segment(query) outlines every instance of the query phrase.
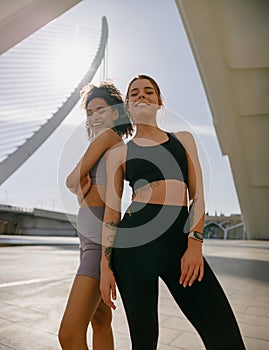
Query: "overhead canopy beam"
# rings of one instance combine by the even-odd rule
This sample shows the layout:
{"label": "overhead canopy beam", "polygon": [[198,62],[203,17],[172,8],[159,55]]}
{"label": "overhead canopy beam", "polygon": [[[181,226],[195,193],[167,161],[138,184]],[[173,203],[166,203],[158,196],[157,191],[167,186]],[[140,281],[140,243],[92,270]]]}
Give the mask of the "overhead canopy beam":
{"label": "overhead canopy beam", "polygon": [[62,14],[81,1],[82,0],[23,0],[17,1],[1,0],[0,23],[0,31],[1,35],[0,46],[0,55],[48,23]]}
{"label": "overhead canopy beam", "polygon": [[105,50],[107,45],[108,35],[108,25],[106,17],[102,17],[102,30],[98,49],[94,58],[89,67],[89,68],[84,76],[67,99],[44,125],[27,140],[24,144],[20,146],[1,163],[0,164],[0,185],[11,175],[35,152],[57,128],[71,111],[80,99],[80,90],[85,84],[91,82],[105,56]]}

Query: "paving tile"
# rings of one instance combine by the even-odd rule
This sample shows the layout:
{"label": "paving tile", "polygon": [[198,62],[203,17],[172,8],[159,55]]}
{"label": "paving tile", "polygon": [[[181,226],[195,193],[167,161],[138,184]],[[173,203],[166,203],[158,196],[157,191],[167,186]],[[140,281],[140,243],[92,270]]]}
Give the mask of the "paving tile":
{"label": "paving tile", "polygon": [[244,341],[246,346],[247,350],[268,350],[269,348],[269,342],[257,339],[245,337]]}
{"label": "paving tile", "polygon": [[27,350],[31,349],[36,350],[55,350],[60,348],[56,337],[52,335],[46,334],[44,337],[44,333],[21,326],[17,324],[13,324],[0,329],[0,333],[1,343],[6,346],[8,346],[17,350]]}
{"label": "paving tile", "polygon": [[119,347],[114,348],[117,350],[131,350],[131,345],[127,344],[123,344]]}
{"label": "paving tile", "polygon": [[119,333],[115,333],[114,340],[115,338],[115,349],[130,350],[131,350],[131,343],[129,335],[129,333],[125,334]]}
{"label": "paving tile", "polygon": [[205,348],[200,338],[197,334],[188,332],[183,332],[179,337],[170,344],[169,345],[180,348],[188,350],[204,350]]}
{"label": "paving tile", "polygon": [[36,312],[22,308],[20,308],[14,305],[10,305],[6,304],[4,305],[2,302],[1,309],[1,318],[12,321],[14,323],[15,323],[19,322],[28,317],[32,317],[35,318],[36,316]]}
{"label": "paving tile", "polygon": [[0,329],[9,325],[11,325],[15,323],[13,322],[8,319],[2,318],[1,316],[0,321]]}
{"label": "paving tile", "polygon": [[182,332],[181,330],[176,330],[164,327],[161,327],[159,330],[159,343],[168,345],[170,344],[183,333]]}
{"label": "paving tile", "polygon": [[185,319],[174,317],[170,317],[161,323],[161,327],[164,327],[176,330],[184,331],[189,332],[196,332],[194,328],[189,321],[185,318]]}
{"label": "paving tile", "polygon": [[[162,325],[165,321],[171,317],[171,316],[163,314],[162,311],[161,307],[160,309],[159,307],[159,316],[158,314],[159,320],[159,325]],[[177,317],[180,319],[181,319],[181,317]]]}
{"label": "paving tile", "polygon": [[159,344],[157,348],[157,350],[185,350],[182,348],[176,347],[168,345],[163,344]]}
{"label": "paving tile", "polygon": [[259,326],[240,323],[240,329],[242,333],[243,336],[257,339],[267,341],[268,343],[269,339],[269,327],[263,327]]}
{"label": "paving tile", "polygon": [[267,328],[267,329],[269,333],[269,318],[260,316],[253,315],[247,314],[239,314],[238,313],[237,318],[241,325],[242,324],[246,324],[252,326],[259,326]]}
{"label": "paving tile", "polygon": [[[247,314],[255,315],[260,316],[268,317],[269,318],[269,308],[264,307],[250,306],[250,308],[249,306],[245,312]],[[269,319],[267,320],[269,321]]]}
{"label": "paving tile", "polygon": [[[260,308],[267,307],[268,304],[269,306],[269,297],[265,296],[264,297],[264,293],[256,293],[256,296],[248,296],[243,294],[243,291],[239,297],[238,296],[230,298],[230,300],[233,304],[246,306],[248,307],[252,306],[257,307],[262,307]],[[269,292],[269,287],[268,285],[267,292],[268,294]]]}
{"label": "paving tile", "polygon": [[9,346],[7,346],[3,344],[0,343],[0,350],[9,350],[13,349],[14,350],[14,348]]}
{"label": "paving tile", "polygon": [[117,331],[118,333],[122,333],[127,334],[128,332],[128,326],[127,322],[125,318],[125,315],[121,313],[116,311],[117,312],[113,314],[112,324],[113,330]]}
{"label": "paving tile", "polygon": [[233,311],[236,313],[242,313],[246,312],[246,311],[248,308],[248,306],[246,305],[234,303],[232,298],[230,298],[230,303],[231,301]]}
{"label": "paving tile", "polygon": [[175,306],[162,305],[160,308],[160,313],[163,315],[177,317],[182,317],[182,313],[178,306],[174,305]]}

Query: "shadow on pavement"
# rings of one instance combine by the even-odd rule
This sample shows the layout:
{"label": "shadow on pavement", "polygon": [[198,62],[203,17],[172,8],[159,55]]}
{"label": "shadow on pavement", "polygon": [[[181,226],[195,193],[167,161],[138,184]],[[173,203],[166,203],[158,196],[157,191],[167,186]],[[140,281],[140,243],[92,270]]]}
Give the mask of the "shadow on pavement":
{"label": "shadow on pavement", "polygon": [[225,275],[241,277],[245,278],[264,282],[269,284],[269,273],[268,275],[269,267],[269,262],[265,261],[245,259],[235,258],[228,258],[230,257],[225,258],[221,257],[205,256],[206,259],[216,274],[221,274]]}

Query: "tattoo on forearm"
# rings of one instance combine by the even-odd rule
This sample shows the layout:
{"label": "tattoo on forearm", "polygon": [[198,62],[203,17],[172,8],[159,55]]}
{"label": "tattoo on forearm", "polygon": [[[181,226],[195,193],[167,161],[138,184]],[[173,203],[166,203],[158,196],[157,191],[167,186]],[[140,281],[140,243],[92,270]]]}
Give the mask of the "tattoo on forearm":
{"label": "tattoo on forearm", "polygon": [[107,238],[107,242],[111,244],[112,245],[113,245],[115,237],[114,233],[113,235],[109,235]]}
{"label": "tattoo on forearm", "polygon": [[108,248],[107,246],[104,250],[104,254],[108,262],[108,266],[112,271],[111,262],[112,248],[110,245]]}
{"label": "tattoo on forearm", "polygon": [[105,227],[113,231],[116,231],[118,226],[118,223],[112,222],[107,222],[109,223],[105,223]]}
{"label": "tattoo on forearm", "polygon": [[112,271],[111,262],[112,249],[115,238],[115,232],[117,231],[118,223],[112,221],[112,222],[105,223],[105,227],[111,231],[113,231],[113,234],[110,234],[106,235],[106,242],[108,242],[104,244],[105,246],[108,245],[104,250],[104,255],[108,263],[108,266]]}
{"label": "tattoo on forearm", "polygon": [[107,259],[110,259],[112,252],[112,247],[110,246],[108,247],[106,247],[104,251],[104,254]]}

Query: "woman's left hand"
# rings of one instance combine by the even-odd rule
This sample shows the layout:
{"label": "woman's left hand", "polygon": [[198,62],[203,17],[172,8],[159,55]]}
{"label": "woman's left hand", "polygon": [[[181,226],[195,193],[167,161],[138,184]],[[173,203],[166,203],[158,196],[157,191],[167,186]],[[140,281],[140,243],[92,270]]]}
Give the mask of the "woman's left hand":
{"label": "woman's left hand", "polygon": [[200,283],[204,274],[204,262],[202,252],[202,243],[192,238],[188,238],[188,247],[183,256],[181,260],[181,274],[179,282],[181,285],[182,283],[184,288],[188,286],[192,286],[197,278]]}

